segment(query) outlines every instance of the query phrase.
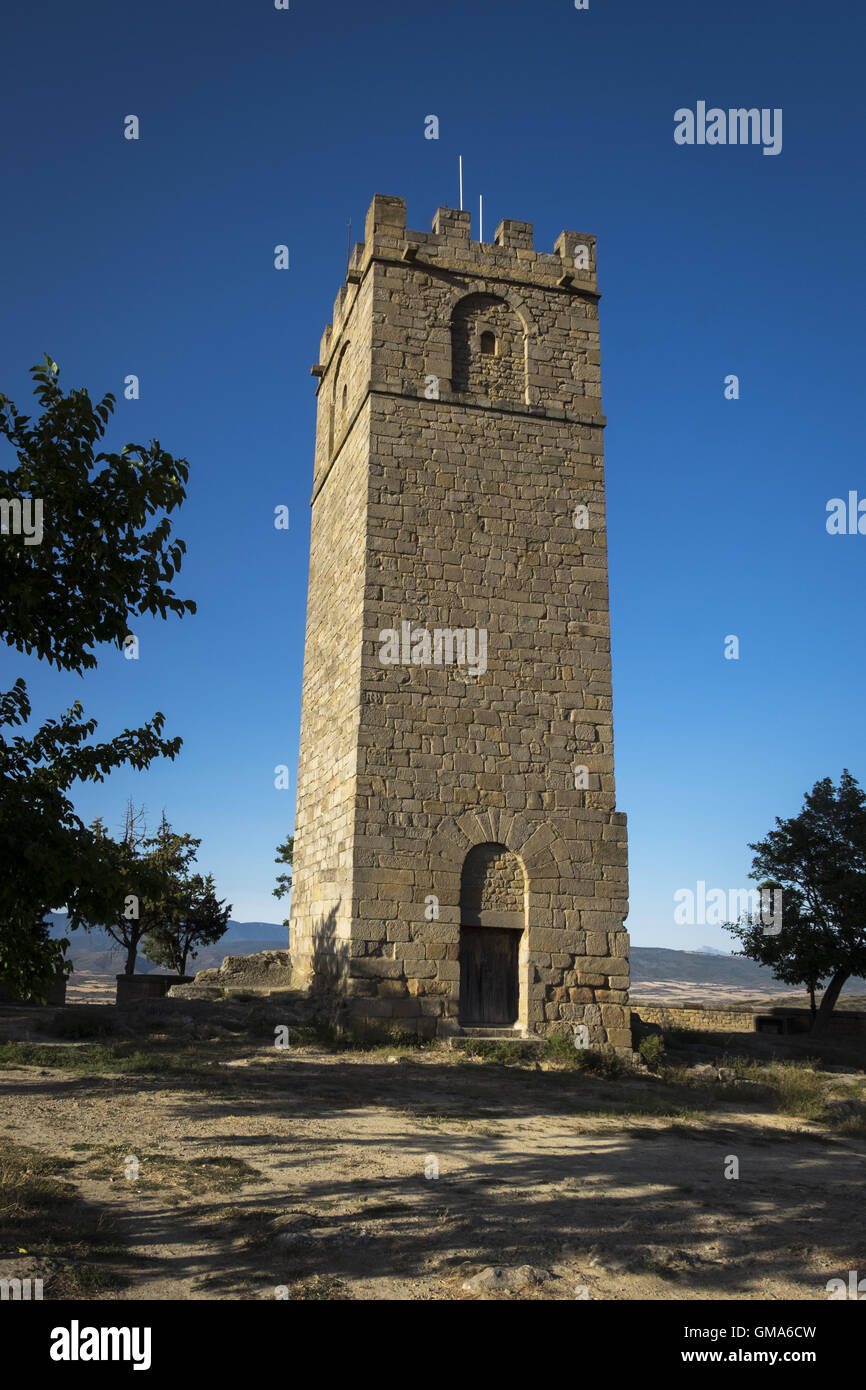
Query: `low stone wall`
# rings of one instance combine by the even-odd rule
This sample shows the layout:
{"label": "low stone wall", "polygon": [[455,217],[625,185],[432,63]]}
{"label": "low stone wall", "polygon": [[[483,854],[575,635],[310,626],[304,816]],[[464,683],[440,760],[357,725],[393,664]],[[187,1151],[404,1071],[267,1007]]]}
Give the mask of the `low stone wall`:
{"label": "low stone wall", "polygon": [[[665,1030],[677,1029],[712,1032],[765,1032],[785,1035],[809,1032],[812,1017],[808,1009],[761,1006],[740,1007],[734,1006],[704,1006],[699,1003],[668,1005],[663,1003],[645,1004],[636,1001],[632,1006],[632,1018],[637,1015],[643,1023],[655,1024]],[[829,1030],[832,1034],[861,1034],[866,1032],[866,1014],[860,1012],[840,1010],[831,1015]]]}
{"label": "low stone wall", "polygon": [[637,1014],[642,1022],[655,1024],[665,1030],[678,1029],[719,1032],[755,1032],[755,1016],[751,1009],[706,1008],[698,1004],[694,1005],[677,1006],[661,1004],[647,1005],[638,1003],[632,1005],[632,1017]]}
{"label": "low stone wall", "polygon": [[180,985],[191,980],[191,976],[161,974],[153,972],[148,974],[116,975],[116,1002],[120,1007],[143,1000],[165,998],[174,985]]}

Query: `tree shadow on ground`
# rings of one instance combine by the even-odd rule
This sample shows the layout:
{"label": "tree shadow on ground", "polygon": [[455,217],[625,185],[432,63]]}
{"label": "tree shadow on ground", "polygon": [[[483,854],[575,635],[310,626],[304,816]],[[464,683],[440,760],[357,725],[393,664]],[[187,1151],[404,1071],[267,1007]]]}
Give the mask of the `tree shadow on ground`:
{"label": "tree shadow on ground", "polygon": [[[764,1278],[778,1280],[804,1298],[823,1298],[826,1279],[866,1265],[860,1232],[860,1187],[866,1146],[860,1141],[788,1131],[760,1120],[760,1102],[744,1100],[738,1111],[699,1113],[672,1092],[669,1118],[640,1114],[641,1096],[649,1107],[665,1098],[662,1083],[456,1062],[449,1065],[422,1059],[395,1064],[366,1055],[328,1056],[297,1052],[263,1056],[225,1046],[248,1062],[213,1087],[198,1073],[182,1076],[53,1079],[17,1074],[2,1078],[14,1094],[76,1097],[157,1092],[175,1095],[165,1117],[185,1122],[180,1151],[191,1158],[204,1142],[226,1153],[239,1150],[263,1178],[220,1200],[171,1205],[152,1192],[135,1205],[135,1246],[177,1246],[178,1219],[200,1234],[186,1254],[155,1262],[170,1278],[192,1280],[200,1297],[272,1297],[275,1286],[339,1279],[349,1291],[357,1281],[433,1282],[441,1297],[459,1296],[461,1266],[467,1263],[559,1267],[601,1284],[601,1297],[616,1297],[617,1281],[629,1275],[656,1279],[654,1298],[752,1297]],[[740,1165],[737,1179],[724,1176],[732,1157]]]}

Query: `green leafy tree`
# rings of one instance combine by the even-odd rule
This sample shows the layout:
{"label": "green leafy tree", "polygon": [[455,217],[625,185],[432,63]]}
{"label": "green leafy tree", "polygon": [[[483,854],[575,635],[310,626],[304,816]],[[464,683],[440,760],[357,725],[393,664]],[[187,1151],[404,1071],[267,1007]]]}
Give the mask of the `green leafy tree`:
{"label": "green leafy tree", "polygon": [[[287,865],[288,871],[278,875],[276,881],[277,885],[273,891],[273,896],[279,899],[291,893],[292,883],[292,868],[294,837],[289,835],[284,842],[277,847],[275,862],[278,865]],[[290,925],[289,920],[285,919],[282,924],[287,927]]]}
{"label": "green leafy tree", "polygon": [[[768,932],[771,914],[759,912],[745,915],[738,923],[725,924],[727,929],[740,940],[744,950],[738,952],[771,968],[775,978],[796,988],[803,987],[809,993],[811,1014],[814,1022],[817,1014],[816,995],[831,972],[827,962],[832,958],[833,944],[832,935],[822,930],[806,910],[802,893],[790,888],[782,893],[782,915],[781,930]],[[768,882],[759,886],[770,895],[782,889],[780,884]]]}
{"label": "green leafy tree", "polygon": [[217,898],[213,875],[196,873],[177,882],[172,896],[164,902],[162,919],[151,925],[143,946],[144,955],[155,964],[162,965],[181,975],[186,975],[188,957],[195,959],[201,946],[215,944],[226,932],[232,906]]}
{"label": "green leafy tree", "polygon": [[726,926],[740,937],[744,950],[740,953],[771,967],[778,979],[808,988],[814,1007],[815,993],[826,982],[819,1007],[813,1018],[813,1033],[823,1034],[844,984],[852,976],[866,976],[866,795],[846,768],[837,788],[829,777],[817,782],[806,795],[800,815],[787,819],[776,818],[776,827],[765,839],[749,846],[755,853],[751,877],[763,883],[782,886],[782,930],[776,936],[768,933],[764,924],[750,920]]}
{"label": "green leafy tree", "polygon": [[[7,525],[0,536],[0,637],[13,647],[79,673],[96,666],[95,644],[113,641],[121,649],[132,619],[137,615],[195,612],[195,603],[178,598],[170,586],[184,555],[184,542],[172,539],[169,513],[184,501],[188,464],[165,453],[156,440],[146,447],[127,443],[119,453],[95,452],[115,406],[110,393],[96,406],[84,389],[61,392],[57,365],[48,358],[31,371],[42,412],[35,423],[0,392],[0,433],[14,449],[18,464],[0,471],[0,500],[40,502],[43,516],[39,542]],[[20,994],[44,994],[48,979],[63,963],[64,944],[50,939],[43,916],[52,909],[65,904],[72,927],[108,916],[119,891],[123,852],[101,831],[83,826],[67,793],[76,780],[101,781],[113,769],[125,764],[143,770],[157,757],[175,758],[182,740],[163,738],[164,716],[158,712],[142,728],[127,730],[108,743],[90,744],[97,722],[85,718],[80,702],[30,735],[10,737],[3,731],[27,723],[32,712],[24,680],[0,697],[0,976]]]}
{"label": "green leafy tree", "polygon": [[71,964],[64,955],[69,945],[69,938],[52,938],[43,913],[37,911],[28,917],[22,910],[0,925],[0,978],[20,999],[32,995],[45,1001],[48,985],[54,975],[69,975]]}
{"label": "green leafy tree", "polygon": [[[71,929],[106,917],[124,897],[124,850],[107,836],[98,822],[87,828],[77,814],[67,793],[77,780],[102,781],[112,768],[122,763],[144,769],[155,756],[176,757],[182,740],[162,738],[163,716],[159,713],[143,728],[125,731],[110,744],[88,743],[96,728],[96,720],[84,720],[79,702],[58,720],[49,720],[32,735],[0,736],[0,860],[5,868],[0,877],[0,977],[22,996],[32,992],[44,998],[49,979],[64,967],[64,954],[69,939],[51,940],[43,918],[53,908],[66,904]],[[20,680],[0,698],[0,729],[25,724],[31,713],[25,683]]]}
{"label": "green leafy tree", "polygon": [[86,389],[60,390],[58,366],[46,356],[44,364],[31,369],[42,414],[35,420],[19,413],[13,402],[0,392],[0,432],[16,452],[18,466],[0,471],[0,497],[40,500],[43,505],[43,536],[39,544],[29,544],[26,535],[5,534],[0,545],[0,630],[5,641],[20,651],[34,654],[67,671],[97,667],[93,646],[111,641],[121,649],[134,616],[195,613],[195,603],[177,597],[170,585],[185,552],[184,541],[172,540],[169,514],[185,501],[188,461],[171,457],[155,440],[148,445],[127,444],[118,452],[95,452],[114,410],[115,398],[110,392],[94,405]]}
{"label": "green leafy tree", "polygon": [[143,809],[136,810],[131,801],[127,808],[123,835],[116,847],[114,861],[114,881],[122,880],[123,891],[115,896],[111,913],[101,920],[92,920],[91,925],[100,927],[126,952],[125,974],[134,975],[137,956],[144,940],[164,940],[180,909],[183,888],[190,865],[201,842],[189,835],[175,832],[164,815],[155,834],[148,836]]}

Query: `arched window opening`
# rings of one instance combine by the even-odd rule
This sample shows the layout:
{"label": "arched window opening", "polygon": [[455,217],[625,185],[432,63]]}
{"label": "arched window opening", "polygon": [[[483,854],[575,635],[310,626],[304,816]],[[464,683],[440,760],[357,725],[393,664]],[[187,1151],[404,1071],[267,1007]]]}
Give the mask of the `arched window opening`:
{"label": "arched window opening", "polygon": [[350,345],[347,341],[342,348],[335,369],[330,395],[328,454],[332,457],[335,446],[339,441],[338,430],[341,432],[345,424],[345,415],[348,397],[346,376],[347,368],[346,354]]}

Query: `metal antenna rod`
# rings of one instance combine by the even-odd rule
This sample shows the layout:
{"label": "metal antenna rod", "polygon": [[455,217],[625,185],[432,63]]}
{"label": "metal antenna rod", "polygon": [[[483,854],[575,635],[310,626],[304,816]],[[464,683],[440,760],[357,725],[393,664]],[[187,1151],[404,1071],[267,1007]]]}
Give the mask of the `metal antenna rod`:
{"label": "metal antenna rod", "polygon": [[463,167],[462,154],[459,158],[459,205],[461,212],[463,209]]}

